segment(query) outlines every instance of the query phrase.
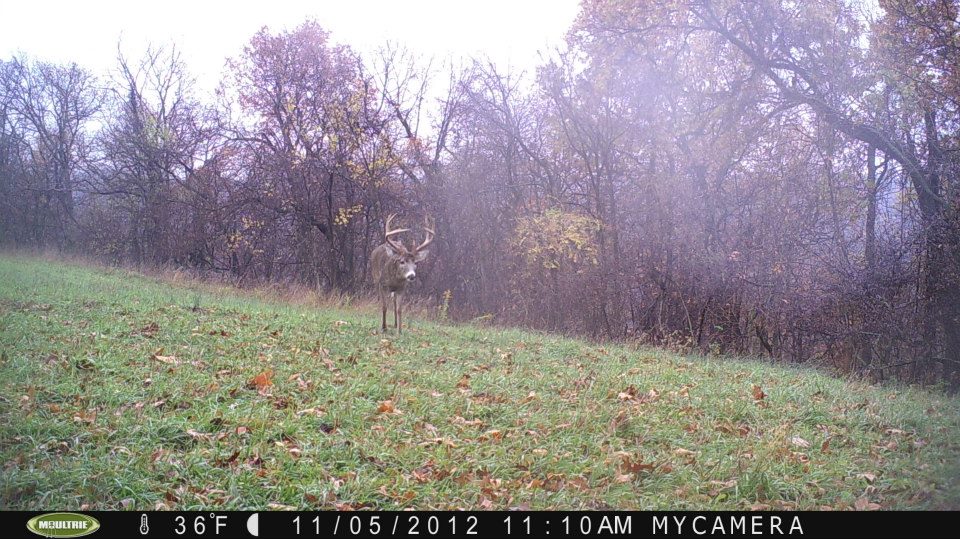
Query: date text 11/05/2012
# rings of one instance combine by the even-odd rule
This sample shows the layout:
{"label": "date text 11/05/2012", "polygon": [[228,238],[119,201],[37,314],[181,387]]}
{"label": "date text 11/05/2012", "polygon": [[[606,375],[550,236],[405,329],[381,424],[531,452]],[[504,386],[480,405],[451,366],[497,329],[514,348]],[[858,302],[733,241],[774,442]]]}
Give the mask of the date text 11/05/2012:
{"label": "date text 11/05/2012", "polygon": [[[630,515],[553,515],[546,513],[535,516],[527,515],[508,515],[499,522],[498,530],[509,535],[536,535],[553,533],[557,535],[629,535],[645,527],[653,535],[680,535],[692,533],[698,535],[754,534],[774,535],[804,535],[799,516],[791,515],[785,518],[773,514],[647,515],[638,522]],[[321,535],[332,531],[334,536],[347,536],[385,533],[407,535],[480,535],[490,531],[489,526],[494,523],[487,518],[480,520],[474,515],[411,515],[389,515],[337,515],[330,530],[322,531],[321,519],[303,520],[299,516],[293,519],[296,535],[306,534]]]}

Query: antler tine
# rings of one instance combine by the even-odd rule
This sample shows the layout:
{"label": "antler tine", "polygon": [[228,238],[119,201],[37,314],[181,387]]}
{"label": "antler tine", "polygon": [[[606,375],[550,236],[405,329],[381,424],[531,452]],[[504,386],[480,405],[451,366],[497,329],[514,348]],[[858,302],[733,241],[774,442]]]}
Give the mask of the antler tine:
{"label": "antler tine", "polygon": [[435,235],[434,226],[429,217],[425,217],[424,222],[424,229],[426,232],[426,237],[423,243],[422,243],[413,251],[417,252],[425,248],[432,243]]}
{"label": "antler tine", "polygon": [[392,221],[396,216],[396,213],[391,213],[387,218],[385,224],[385,238],[386,242],[395,249],[402,252],[407,250],[402,243],[398,243],[390,237],[403,232],[408,232],[410,229],[400,229],[390,230],[390,225]]}
{"label": "antler tine", "polygon": [[390,224],[397,214],[393,213],[387,217],[385,225],[385,237],[389,237],[402,232],[407,232],[411,229],[398,229],[390,230]]}

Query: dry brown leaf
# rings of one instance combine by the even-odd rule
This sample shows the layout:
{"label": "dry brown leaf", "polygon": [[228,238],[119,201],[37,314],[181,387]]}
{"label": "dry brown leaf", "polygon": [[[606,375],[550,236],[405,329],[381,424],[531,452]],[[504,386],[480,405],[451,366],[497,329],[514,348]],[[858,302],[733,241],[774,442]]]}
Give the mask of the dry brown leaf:
{"label": "dry brown leaf", "polygon": [[193,438],[199,440],[209,440],[213,437],[209,434],[199,432],[193,429],[189,429],[185,432]]}
{"label": "dry brown leaf", "polygon": [[737,485],[737,479],[732,479],[725,481],[712,480],[707,483],[712,487],[709,491],[710,496],[716,496],[720,494],[720,492],[733,488]]}
{"label": "dry brown leaf", "polygon": [[630,385],[624,390],[618,393],[617,398],[622,401],[631,400],[635,399],[638,393],[637,389],[634,385]]}
{"label": "dry brown leaf", "polygon": [[176,356],[172,355],[168,356],[154,354],[151,358],[155,360],[166,364],[177,365],[181,363]]}
{"label": "dry brown leaf", "polygon": [[159,325],[155,322],[151,322],[140,329],[139,333],[145,337],[150,338],[154,337],[159,330]]}
{"label": "dry brown leaf", "polygon": [[634,455],[625,451],[615,451],[607,461],[608,462],[614,459],[618,460],[617,469],[623,474],[636,474],[645,471],[652,471],[657,467],[653,464],[649,463],[644,463],[642,457]]}
{"label": "dry brown leaf", "polygon": [[790,441],[792,445],[802,448],[809,448],[811,443],[798,435],[794,435]]}
{"label": "dry brown leaf", "polygon": [[696,462],[697,453],[693,451],[683,448],[678,448],[674,450],[675,454],[681,457],[685,460],[687,464],[692,464]]}
{"label": "dry brown leaf", "polygon": [[447,438],[437,437],[417,444],[422,447],[433,445],[443,445],[451,448],[455,448],[457,447],[456,443],[451,440]]}
{"label": "dry brown leaf", "polygon": [[871,502],[865,497],[861,497],[856,500],[854,504],[854,508],[859,511],[873,511],[881,509],[881,507],[878,503]]}
{"label": "dry brown leaf", "polygon": [[467,427],[483,427],[483,420],[479,419],[468,420],[460,416],[455,416],[451,422],[455,424]]}
{"label": "dry brown leaf", "polygon": [[478,439],[482,441],[491,440],[498,441],[502,439],[504,435],[503,432],[497,429],[491,429],[482,434]]}
{"label": "dry brown leaf", "polygon": [[273,385],[272,378],[273,372],[271,368],[258,374],[248,382],[248,386],[255,389],[262,390]]}

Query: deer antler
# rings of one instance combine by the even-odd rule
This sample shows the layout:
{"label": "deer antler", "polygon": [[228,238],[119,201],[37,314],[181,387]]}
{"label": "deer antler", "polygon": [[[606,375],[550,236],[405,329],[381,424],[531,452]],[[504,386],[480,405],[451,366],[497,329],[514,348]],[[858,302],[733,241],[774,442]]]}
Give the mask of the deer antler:
{"label": "deer antler", "polygon": [[395,213],[388,215],[385,224],[385,242],[399,252],[405,252],[406,248],[402,244],[397,242],[390,237],[403,232],[408,232],[410,229],[397,229],[391,230],[391,221],[396,217]]}
{"label": "deer antler", "polygon": [[414,252],[418,252],[425,248],[432,243],[435,235],[434,226],[432,219],[425,217],[424,224],[424,229],[426,232],[426,237],[423,243],[414,249]]}

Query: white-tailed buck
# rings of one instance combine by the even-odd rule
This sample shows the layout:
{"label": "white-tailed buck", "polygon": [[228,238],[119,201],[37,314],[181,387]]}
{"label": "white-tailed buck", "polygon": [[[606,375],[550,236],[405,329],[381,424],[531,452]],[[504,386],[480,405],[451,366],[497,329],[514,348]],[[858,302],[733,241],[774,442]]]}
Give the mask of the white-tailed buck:
{"label": "white-tailed buck", "polygon": [[398,234],[409,231],[409,229],[391,229],[391,223],[397,214],[392,214],[387,217],[385,224],[385,241],[374,250],[371,256],[372,271],[374,283],[377,288],[382,312],[382,331],[386,331],[386,314],[389,297],[393,297],[394,319],[398,334],[402,332],[402,295],[408,283],[415,279],[417,264],[425,259],[428,254],[427,248],[432,242],[435,234],[431,221],[426,218],[424,228],[426,234],[425,241],[410,251],[401,242],[392,237]]}

